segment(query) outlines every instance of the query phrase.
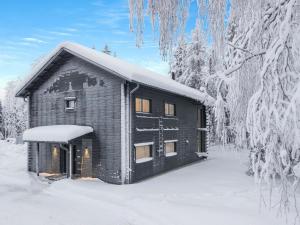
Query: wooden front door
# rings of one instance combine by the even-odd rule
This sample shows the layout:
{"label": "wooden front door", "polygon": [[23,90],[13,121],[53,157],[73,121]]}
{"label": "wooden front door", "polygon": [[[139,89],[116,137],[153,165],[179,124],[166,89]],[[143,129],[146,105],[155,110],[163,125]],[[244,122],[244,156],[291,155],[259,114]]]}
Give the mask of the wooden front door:
{"label": "wooden front door", "polygon": [[61,149],[60,152],[60,171],[62,174],[66,174],[67,172],[67,152],[65,150]]}

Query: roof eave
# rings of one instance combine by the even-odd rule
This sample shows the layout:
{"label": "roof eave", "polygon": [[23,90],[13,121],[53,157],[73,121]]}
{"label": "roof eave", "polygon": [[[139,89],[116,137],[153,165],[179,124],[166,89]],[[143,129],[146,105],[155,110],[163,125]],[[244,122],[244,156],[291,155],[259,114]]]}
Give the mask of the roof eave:
{"label": "roof eave", "polygon": [[98,67],[117,76],[123,79],[129,81],[133,81],[127,77],[126,77],[119,73],[109,68],[104,66],[101,64],[87,58],[76,52],[75,52],[68,48],[64,48],[64,50],[77,57]]}
{"label": "roof eave", "polygon": [[64,51],[65,51],[77,57],[94,65],[119,77],[123,79],[128,81],[132,81],[132,80],[120,74],[115,71],[108,68],[102,65],[83,56],[82,55],[75,52],[70,49],[65,47],[62,47],[58,50],[52,55],[49,58],[41,67],[31,78],[31,79],[27,81],[25,85],[15,94],[15,97],[26,97],[26,90],[31,83],[39,76],[41,72],[45,70],[54,60],[57,56],[58,56]]}
{"label": "roof eave", "polygon": [[45,70],[45,68],[51,64],[54,60],[64,49],[65,48],[60,48],[52,54],[46,62],[39,67],[42,67],[38,69],[38,70],[26,83],[15,95],[15,97],[26,97],[25,94],[26,94],[26,90],[31,83],[39,76],[41,72]]}

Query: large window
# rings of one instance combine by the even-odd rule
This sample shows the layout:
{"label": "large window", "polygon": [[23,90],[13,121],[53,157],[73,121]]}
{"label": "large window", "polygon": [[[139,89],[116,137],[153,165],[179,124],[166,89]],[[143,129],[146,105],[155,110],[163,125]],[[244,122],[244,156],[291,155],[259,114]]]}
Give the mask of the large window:
{"label": "large window", "polygon": [[165,154],[168,158],[168,156],[172,156],[177,155],[176,148],[176,144],[177,140],[168,140],[170,141],[165,141]]}
{"label": "large window", "polygon": [[143,143],[139,144],[135,144],[135,153],[136,163],[140,163],[152,160],[152,147],[153,143]]}
{"label": "large window", "polygon": [[136,106],[136,112],[145,113],[150,113],[151,111],[151,100],[147,99],[140,98],[136,98],[135,104]]}
{"label": "large window", "polygon": [[176,109],[175,104],[167,103],[165,103],[165,115],[168,116],[175,116],[176,114]]}

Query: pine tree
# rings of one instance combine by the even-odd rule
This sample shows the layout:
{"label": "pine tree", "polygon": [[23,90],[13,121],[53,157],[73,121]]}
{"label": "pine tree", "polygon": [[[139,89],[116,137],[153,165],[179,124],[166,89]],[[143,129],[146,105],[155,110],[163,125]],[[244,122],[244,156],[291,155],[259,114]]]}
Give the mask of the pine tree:
{"label": "pine tree", "polygon": [[104,49],[101,51],[106,54],[111,55],[111,51],[108,46],[109,45],[105,44]]}
{"label": "pine tree", "polygon": [[186,85],[194,88],[200,90],[206,90],[206,80],[208,76],[208,55],[206,49],[206,45],[204,40],[204,36],[201,29],[200,23],[201,22],[197,21],[195,29],[191,33],[192,38],[191,43],[187,46],[186,51],[186,57],[184,58],[182,75],[177,78],[178,81]]}
{"label": "pine tree", "polygon": [[172,78],[173,79],[177,80],[182,76],[183,72],[185,69],[185,63],[186,57],[187,45],[185,41],[183,36],[182,36],[179,41],[177,47],[176,46],[173,56],[172,54],[172,59],[170,65],[170,75]]}

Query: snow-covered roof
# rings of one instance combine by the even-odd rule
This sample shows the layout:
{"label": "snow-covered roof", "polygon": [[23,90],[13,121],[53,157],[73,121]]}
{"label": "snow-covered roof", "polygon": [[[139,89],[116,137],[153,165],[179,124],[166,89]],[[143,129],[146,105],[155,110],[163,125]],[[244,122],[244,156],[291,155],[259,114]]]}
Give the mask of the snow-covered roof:
{"label": "snow-covered roof", "polygon": [[42,126],[29,129],[26,130],[23,135],[23,141],[28,142],[41,142],[60,143],[67,143],[72,140],[74,139],[93,132],[93,128],[88,126],[66,125],[53,125],[49,126]]}
{"label": "snow-covered roof", "polygon": [[24,95],[27,88],[31,82],[35,80],[38,76],[49,63],[51,61],[57,57],[62,51],[66,51],[101,68],[109,71],[129,81],[139,83],[148,86],[156,88],[169,92],[183,96],[194,99],[203,103],[207,105],[211,105],[214,103],[214,99],[207,94],[186,86],[175,81],[168,77],[162,75],[143,68],[139,66],[131,64],[125,61],[109,55],[84,46],[80,45],[76,43],[68,42],[64,42],[59,45],[46,57],[37,65],[33,68],[29,75],[24,81],[24,82],[17,92],[16,96],[19,97]]}

